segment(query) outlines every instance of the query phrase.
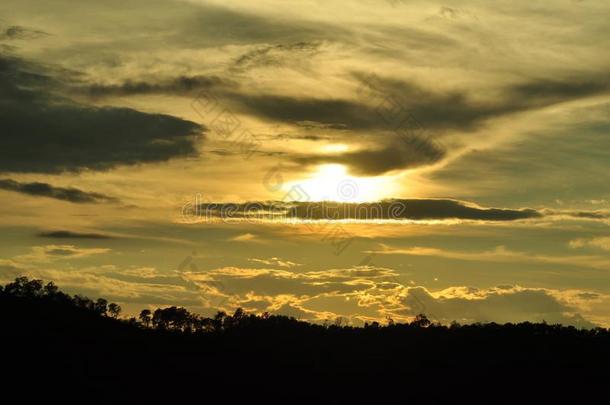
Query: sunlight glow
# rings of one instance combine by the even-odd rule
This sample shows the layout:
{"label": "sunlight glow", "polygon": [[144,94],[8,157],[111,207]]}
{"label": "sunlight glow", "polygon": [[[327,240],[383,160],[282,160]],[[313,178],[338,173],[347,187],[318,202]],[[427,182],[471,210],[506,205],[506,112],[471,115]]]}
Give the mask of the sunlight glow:
{"label": "sunlight glow", "polygon": [[346,152],[349,150],[349,146],[345,144],[341,143],[336,143],[338,144],[328,144],[323,146],[321,151],[324,153],[339,153]]}
{"label": "sunlight glow", "polygon": [[346,166],[339,164],[326,164],[318,166],[317,170],[304,180],[289,182],[285,191],[291,193],[287,199],[302,201],[327,201],[350,202],[370,202],[392,197],[395,193],[397,188],[395,179],[391,176],[367,177],[357,177],[349,175]]}

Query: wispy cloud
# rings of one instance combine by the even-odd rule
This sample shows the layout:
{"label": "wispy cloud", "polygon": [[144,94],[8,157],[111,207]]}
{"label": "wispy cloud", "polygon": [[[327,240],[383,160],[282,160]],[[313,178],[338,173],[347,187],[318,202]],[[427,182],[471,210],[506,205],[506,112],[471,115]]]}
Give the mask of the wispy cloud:
{"label": "wispy cloud", "polygon": [[73,203],[116,203],[120,201],[116,198],[100,193],[83,191],[79,189],[75,188],[56,187],[47,183],[38,182],[24,183],[9,179],[0,179],[0,189],[16,192],[33,196],[37,196],[72,202]]}
{"label": "wispy cloud", "polygon": [[580,255],[559,255],[555,256],[529,253],[509,250],[503,246],[498,246],[494,250],[473,252],[467,251],[459,251],[426,247],[392,247],[384,244],[380,244],[380,249],[368,251],[364,253],[394,255],[427,256],[470,261],[497,262],[534,263],[545,263],[598,269],[605,270],[610,268],[610,258],[604,256]]}
{"label": "wispy cloud", "polygon": [[39,232],[36,236],[43,238],[68,239],[111,239],[117,237],[112,235],[101,233],[85,232],[81,232],[66,230],[56,230],[54,231],[47,231]]}
{"label": "wispy cloud", "polygon": [[610,251],[610,237],[597,237],[599,238],[583,239],[575,239],[569,242],[569,246],[573,248],[593,247],[608,251]]}
{"label": "wispy cloud", "polygon": [[22,255],[15,256],[12,260],[17,263],[27,264],[30,263],[47,263],[62,260],[78,259],[94,255],[104,254],[110,252],[112,249],[104,248],[83,248],[72,245],[46,245],[42,246],[32,246],[30,253]]}
{"label": "wispy cloud", "polygon": [[254,242],[259,243],[263,241],[256,235],[251,233],[245,233],[233,237],[229,239],[229,241],[238,242]]}
{"label": "wispy cloud", "polygon": [[248,259],[248,261],[265,265],[272,266],[282,267],[286,268],[290,268],[300,266],[303,264],[293,262],[288,260],[284,260],[276,257],[272,257],[267,259],[252,258]]}

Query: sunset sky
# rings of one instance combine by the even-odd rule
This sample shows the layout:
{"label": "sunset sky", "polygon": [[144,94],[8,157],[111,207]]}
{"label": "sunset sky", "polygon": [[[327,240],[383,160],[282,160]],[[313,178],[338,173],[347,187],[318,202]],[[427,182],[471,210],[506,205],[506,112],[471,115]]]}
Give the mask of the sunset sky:
{"label": "sunset sky", "polygon": [[373,320],[405,321],[422,312],[438,322],[543,321],[586,327],[610,325],[610,3],[603,0],[514,1],[308,0],[213,1],[143,0],[71,1],[3,0],[0,11],[0,283],[22,275],[51,280],[67,291],[119,302],[127,316],[148,308],[178,305],[207,316],[220,309],[278,313],[318,322],[342,317],[354,325]]}

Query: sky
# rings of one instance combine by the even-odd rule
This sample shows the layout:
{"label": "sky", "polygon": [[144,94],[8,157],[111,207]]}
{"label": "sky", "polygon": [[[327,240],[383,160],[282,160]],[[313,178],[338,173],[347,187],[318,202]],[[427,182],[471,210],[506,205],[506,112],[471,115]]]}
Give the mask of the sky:
{"label": "sky", "polygon": [[68,292],[119,302],[126,316],[137,315],[141,309],[178,305],[204,315],[241,308],[250,312],[283,314],[313,322],[409,321],[420,312],[441,323],[545,321],[581,327],[610,326],[610,43],[609,2],[601,0],[507,1],[308,0],[215,1],[147,0],[69,1],[7,0],[0,2],[0,283],[22,275],[52,281]]}

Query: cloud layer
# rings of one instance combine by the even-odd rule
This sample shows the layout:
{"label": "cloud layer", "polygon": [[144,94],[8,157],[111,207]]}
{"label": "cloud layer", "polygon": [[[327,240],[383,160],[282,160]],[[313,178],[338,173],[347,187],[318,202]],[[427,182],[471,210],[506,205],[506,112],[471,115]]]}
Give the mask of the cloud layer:
{"label": "cloud layer", "polygon": [[52,91],[57,84],[42,68],[17,58],[0,55],[0,126],[0,172],[18,172],[57,173],[67,171],[80,171],[85,169],[100,170],[107,169],[120,165],[131,165],[140,163],[165,161],[171,158],[197,155],[196,145],[204,129],[200,125],[167,115],[145,113],[127,108],[105,107],[94,107],[77,103],[54,95]]}
{"label": "cloud layer", "polygon": [[18,182],[10,179],[0,179],[0,189],[11,191],[34,196],[46,197],[76,203],[115,203],[120,201],[118,199],[104,194],[92,192],[87,192],[74,188],[56,187],[46,183],[37,182],[25,183]]}
{"label": "cloud layer", "polygon": [[360,220],[365,221],[388,220],[412,220],[417,221],[424,220],[463,220],[486,221],[510,221],[539,218],[543,216],[541,212],[531,209],[519,209],[487,208],[463,201],[444,199],[391,199],[373,203],[346,203],[325,201],[319,202],[279,202],[219,203],[204,203],[192,208],[188,207],[183,213],[185,217],[209,219],[237,220],[241,219],[264,220],[288,220],[292,219],[307,220]]}

